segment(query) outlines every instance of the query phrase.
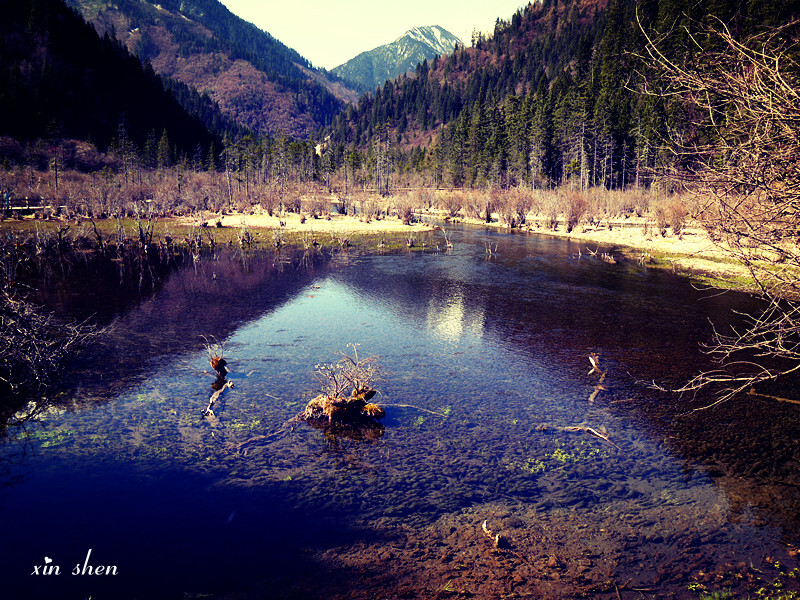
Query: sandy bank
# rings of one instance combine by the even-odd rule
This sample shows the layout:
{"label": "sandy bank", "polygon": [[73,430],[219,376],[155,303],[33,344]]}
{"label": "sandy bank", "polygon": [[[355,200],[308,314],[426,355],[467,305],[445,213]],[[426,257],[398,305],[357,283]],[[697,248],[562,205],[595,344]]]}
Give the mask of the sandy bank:
{"label": "sandy bank", "polygon": [[643,263],[671,268],[675,272],[705,276],[725,281],[739,281],[749,277],[749,271],[743,264],[734,261],[724,247],[711,241],[705,230],[695,226],[685,228],[678,236],[669,231],[663,236],[651,227],[646,233],[644,227],[642,223],[638,226],[616,227],[610,230],[606,226],[596,227],[580,227],[568,235],[564,229],[554,232],[548,232],[534,228],[532,232],[572,239],[585,242],[587,250],[594,250],[600,245],[613,248],[628,258],[642,259]]}
{"label": "sandy bank", "polygon": [[244,223],[247,227],[262,228],[282,228],[287,231],[323,233],[364,233],[377,234],[427,231],[433,229],[433,225],[425,223],[415,223],[411,225],[405,225],[396,217],[389,217],[379,220],[373,220],[366,222],[354,216],[331,215],[330,219],[306,217],[305,222],[301,223],[300,215],[293,213],[288,213],[279,217],[265,214],[246,214],[235,213],[222,216],[214,216],[203,220],[207,225],[213,227],[219,221],[223,227],[239,227]]}

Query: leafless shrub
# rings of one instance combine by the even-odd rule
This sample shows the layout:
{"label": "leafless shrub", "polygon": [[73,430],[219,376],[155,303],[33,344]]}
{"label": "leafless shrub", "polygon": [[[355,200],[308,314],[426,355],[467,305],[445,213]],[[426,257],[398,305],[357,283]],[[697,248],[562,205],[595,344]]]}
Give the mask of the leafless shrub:
{"label": "leafless shrub", "polygon": [[281,199],[284,210],[291,212],[300,213],[302,204],[300,191],[293,189],[286,189]]}
{"label": "leafless shrub", "polygon": [[547,192],[543,190],[539,189],[531,189],[530,192],[531,206],[529,210],[529,214],[538,215],[542,214],[543,208],[544,203]]}
{"label": "leafless shrub", "polygon": [[368,221],[379,218],[381,214],[381,208],[376,196],[370,194],[366,194],[362,196],[360,204],[362,217]]}
{"label": "leafless shrub", "polygon": [[437,208],[445,210],[448,216],[452,218],[457,217],[462,207],[462,200],[460,196],[452,192],[450,193],[446,193],[439,195],[437,202]]}
{"label": "leafless shrub", "polygon": [[679,198],[674,198],[668,206],[667,213],[667,217],[674,234],[680,236],[686,224],[688,217],[688,212],[685,205],[683,203]]}
{"label": "leafless shrub", "polygon": [[335,398],[345,395],[357,396],[375,388],[374,384],[382,379],[382,369],[379,364],[377,356],[370,356],[366,358],[359,358],[357,351],[358,344],[352,344],[347,345],[353,352],[352,356],[343,352],[338,352],[341,358],[335,363],[324,363],[316,365],[314,375],[320,385],[320,391],[327,396]]}
{"label": "leafless shrub", "polygon": [[303,202],[304,210],[313,218],[320,218],[330,207],[330,202],[328,198],[315,193],[314,193]]}
{"label": "leafless shrub", "polygon": [[651,204],[651,209],[652,215],[660,234],[662,237],[666,236],[668,225],[667,206],[664,200]]}
{"label": "leafless shrub", "polygon": [[299,418],[312,423],[324,422],[328,425],[336,424],[359,423],[365,417],[372,419],[381,419],[385,413],[382,408],[368,402],[375,394],[374,384],[381,379],[381,368],[377,362],[377,357],[358,358],[357,344],[348,344],[353,350],[353,356],[340,352],[341,359],[335,363],[325,363],[316,365],[314,375],[320,385],[321,394],[309,402],[305,410],[300,413]]}
{"label": "leafless shrub", "polygon": [[652,215],[661,236],[666,236],[668,228],[672,229],[673,234],[679,236],[688,221],[689,213],[681,197],[677,196],[668,196],[654,199],[650,204]]}
{"label": "leafless shrub", "polygon": [[483,209],[484,203],[479,192],[472,190],[463,193],[463,209],[467,218],[471,218],[476,219],[481,218],[481,214]]}
{"label": "leafless shrub", "polygon": [[557,230],[561,205],[560,199],[556,193],[550,192],[545,195],[541,204],[541,213],[544,215],[547,228],[554,231]]}
{"label": "leafless shrub", "polygon": [[414,191],[413,198],[413,203],[415,208],[423,210],[433,207],[434,197],[433,192],[427,188],[418,188]]}
{"label": "leafless shrub", "polygon": [[274,216],[279,205],[280,197],[278,185],[271,183],[262,188],[259,198],[260,203],[262,207],[267,213],[270,216]]}
{"label": "leafless shrub", "polygon": [[[502,223],[507,226],[512,228],[524,224],[528,213],[531,209],[533,203],[530,190],[523,188],[514,188],[503,191],[497,189],[490,196],[490,206],[483,211],[489,210],[497,213]],[[482,217],[486,217],[485,211]]]}
{"label": "leafless shrub", "polygon": [[578,192],[566,192],[563,196],[562,202],[564,207],[563,211],[566,216],[566,229],[567,233],[572,232],[586,212],[587,208],[587,204],[586,197],[582,194]]}
{"label": "leafless shrub", "polygon": [[499,197],[495,202],[496,211],[502,224],[510,228],[515,227],[517,223],[516,219],[516,215],[510,195],[506,194],[506,195]]}
{"label": "leafless shrub", "polygon": [[648,211],[649,205],[649,193],[638,189],[620,190],[602,190],[602,188],[595,188],[589,192],[590,195],[595,194],[599,195],[597,202],[600,209],[606,219],[625,217],[635,214],[641,217]]}
{"label": "leafless shrub", "polygon": [[410,225],[414,220],[413,206],[411,200],[406,196],[399,196],[395,201],[395,211],[398,217],[404,225]]}
{"label": "leafless shrub", "polygon": [[691,40],[699,50],[687,63],[674,63],[662,50],[662,41],[648,39],[645,59],[659,70],[660,78],[645,81],[646,91],[680,101],[675,104],[684,108],[691,125],[668,140],[681,168],[675,172],[697,198],[700,218],[713,239],[728,242],[720,247],[747,267],[761,295],[768,300],[768,307],[760,315],[752,316],[744,329],[730,334],[718,333],[710,352],[719,358],[723,366],[719,371],[701,374],[681,389],[688,391],[712,385],[725,386],[720,401],[755,385],[800,370],[800,308],[796,302],[800,295],[800,247],[797,242],[800,219],[800,171],[797,167],[800,153],[800,66],[796,61],[796,49],[787,48],[788,41],[797,39],[798,20],[744,40],[737,40],[722,22],[701,32],[706,41]]}
{"label": "leafless shrub", "polygon": [[486,193],[479,195],[483,200],[483,206],[481,216],[482,220],[487,223],[492,222],[492,215],[497,211],[504,193],[500,187],[493,187],[489,189],[488,194]]}
{"label": "leafless shrub", "polygon": [[57,381],[70,357],[80,348],[101,334],[102,330],[86,323],[73,323],[61,321],[28,302],[14,297],[6,290],[0,290],[0,336],[4,349],[0,361],[0,381],[7,392],[16,395],[26,393],[41,393]]}

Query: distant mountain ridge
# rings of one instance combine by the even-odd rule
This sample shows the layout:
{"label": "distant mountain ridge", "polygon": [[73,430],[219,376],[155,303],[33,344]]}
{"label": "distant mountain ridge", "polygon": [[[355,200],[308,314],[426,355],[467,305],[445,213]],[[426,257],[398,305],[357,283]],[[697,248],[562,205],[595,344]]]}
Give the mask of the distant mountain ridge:
{"label": "distant mountain ridge", "polygon": [[463,46],[463,42],[451,33],[439,26],[414,27],[392,42],[362,53],[330,71],[336,75],[358,86],[360,91],[369,91],[389,80],[414,69],[416,65],[426,60],[431,60],[435,57],[450,54],[457,44]]}
{"label": "distant mountain ridge", "polygon": [[66,0],[102,33],[112,34],[141,59],[149,61],[157,73],[173,78],[209,95],[225,113],[242,125],[262,133],[285,133],[304,138],[312,136],[317,129],[330,121],[346,103],[357,100],[357,94],[321,70],[314,69],[308,61],[266,32],[236,16],[217,0],[160,0],[156,2],[141,0],[116,0],[112,3],[95,0]]}

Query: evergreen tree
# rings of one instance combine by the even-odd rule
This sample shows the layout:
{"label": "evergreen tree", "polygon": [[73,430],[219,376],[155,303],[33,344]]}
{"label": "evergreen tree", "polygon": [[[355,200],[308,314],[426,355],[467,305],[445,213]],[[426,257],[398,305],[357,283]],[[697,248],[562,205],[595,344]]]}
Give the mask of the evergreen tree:
{"label": "evergreen tree", "polygon": [[531,181],[535,187],[547,187],[552,180],[557,179],[553,151],[553,117],[552,96],[548,88],[548,80],[544,75],[539,83],[537,90],[530,103],[532,116],[530,127],[529,158],[529,169]]}
{"label": "evergreen tree", "polygon": [[166,129],[164,129],[157,145],[156,154],[156,164],[158,168],[167,168],[172,165],[172,152],[169,137]]}
{"label": "evergreen tree", "polygon": [[469,128],[467,133],[465,162],[466,164],[465,183],[470,186],[483,186],[486,182],[487,166],[491,163],[490,150],[487,145],[489,138],[488,120],[482,98],[479,98],[474,102],[469,120]]}

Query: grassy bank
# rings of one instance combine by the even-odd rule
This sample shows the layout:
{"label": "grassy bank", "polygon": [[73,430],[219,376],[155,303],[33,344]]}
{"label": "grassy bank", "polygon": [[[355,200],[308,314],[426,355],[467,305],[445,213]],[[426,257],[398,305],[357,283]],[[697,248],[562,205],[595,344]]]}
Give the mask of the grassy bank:
{"label": "grassy bank", "polygon": [[281,216],[203,213],[195,217],[168,217],[138,220],[130,218],[116,219],[97,219],[75,218],[67,220],[25,218],[20,220],[5,220],[0,223],[0,235],[33,249],[50,245],[53,240],[59,239],[87,250],[133,244],[170,245],[179,248],[210,248],[239,246],[251,248],[309,247],[313,245],[317,248],[353,248],[367,251],[406,248],[419,249],[435,247],[438,241],[433,225],[421,223],[405,225],[395,217],[366,221],[350,216],[333,215],[327,218],[307,218],[295,213],[288,213]]}

